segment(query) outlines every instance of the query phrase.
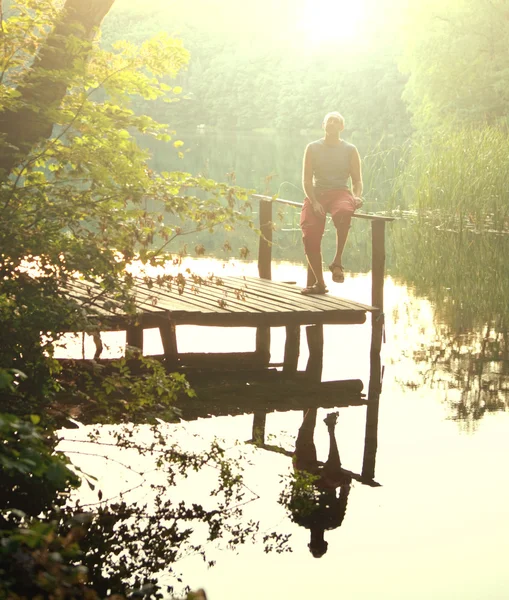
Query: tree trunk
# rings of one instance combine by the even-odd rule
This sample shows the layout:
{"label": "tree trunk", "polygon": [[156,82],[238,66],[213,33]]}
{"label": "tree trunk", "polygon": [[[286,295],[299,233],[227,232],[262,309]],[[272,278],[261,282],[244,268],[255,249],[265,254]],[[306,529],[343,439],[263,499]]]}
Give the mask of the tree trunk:
{"label": "tree trunk", "polygon": [[71,34],[84,42],[92,41],[102,21],[116,0],[66,0],[60,18],[44,43],[36,59],[18,88],[22,105],[21,110],[0,112],[0,136],[4,136],[8,145],[0,148],[0,180],[6,178],[15,166],[19,164],[38,142],[51,136],[54,123],[54,111],[60,106],[69,86],[68,78],[64,77],[49,80],[44,74],[48,71],[67,73],[72,69],[76,54],[66,43]]}

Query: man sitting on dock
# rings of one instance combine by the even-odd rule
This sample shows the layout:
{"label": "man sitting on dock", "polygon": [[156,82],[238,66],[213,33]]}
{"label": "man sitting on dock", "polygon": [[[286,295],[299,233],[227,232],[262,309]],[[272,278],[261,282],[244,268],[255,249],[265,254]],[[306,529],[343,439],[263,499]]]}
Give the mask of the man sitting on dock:
{"label": "man sitting on dock", "polygon": [[[345,120],[339,112],[330,112],[324,117],[323,126],[325,133],[323,138],[311,143],[306,147],[303,164],[303,188],[306,196],[301,214],[300,224],[302,229],[304,246],[308,263],[307,287],[302,290],[302,294],[324,294],[328,291],[325,284],[322,266],[321,242],[325,228],[326,214],[330,213],[337,232],[337,242],[335,258],[329,266],[334,282],[340,283],[344,281],[344,273],[342,263],[342,256],[349,231],[352,214],[362,205],[361,197],[363,188],[360,156],[355,146],[341,139],[340,135],[345,126]],[[350,192],[349,183],[350,178],[352,187]]]}

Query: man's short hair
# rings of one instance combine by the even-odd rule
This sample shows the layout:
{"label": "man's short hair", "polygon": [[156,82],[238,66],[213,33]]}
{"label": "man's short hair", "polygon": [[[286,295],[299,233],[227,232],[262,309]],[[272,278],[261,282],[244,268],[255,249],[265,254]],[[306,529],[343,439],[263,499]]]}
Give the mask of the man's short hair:
{"label": "man's short hair", "polygon": [[345,120],[344,118],[340,113],[336,111],[333,111],[326,114],[323,120],[324,125],[325,124],[329,117],[333,116],[339,119],[343,126],[343,128],[345,124]]}

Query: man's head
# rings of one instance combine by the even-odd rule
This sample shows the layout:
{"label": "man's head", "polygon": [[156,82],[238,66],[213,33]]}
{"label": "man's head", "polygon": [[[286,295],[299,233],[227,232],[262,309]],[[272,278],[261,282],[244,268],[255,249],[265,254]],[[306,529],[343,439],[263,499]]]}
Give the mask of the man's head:
{"label": "man's head", "polygon": [[325,540],[313,540],[307,545],[312,555],[316,558],[320,558],[327,552],[328,544]]}
{"label": "man's head", "polygon": [[335,112],[330,112],[325,115],[322,126],[326,133],[331,134],[338,134],[344,130],[345,124],[345,120],[343,116],[338,112],[334,111]]}

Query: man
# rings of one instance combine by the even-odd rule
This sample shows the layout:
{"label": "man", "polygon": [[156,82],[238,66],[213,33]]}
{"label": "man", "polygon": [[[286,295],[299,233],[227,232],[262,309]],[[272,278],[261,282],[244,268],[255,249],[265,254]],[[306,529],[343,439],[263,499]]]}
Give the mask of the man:
{"label": "man", "polygon": [[[340,283],[344,281],[344,273],[342,263],[342,255],[348,235],[352,215],[362,204],[361,196],[363,188],[360,156],[355,146],[341,139],[341,134],[345,126],[344,118],[337,111],[326,114],[323,122],[324,138],[311,143],[306,147],[303,164],[303,188],[306,196],[301,214],[300,224],[302,229],[304,246],[308,263],[307,287],[302,290],[302,294],[324,294],[328,292],[325,284],[322,267],[321,242],[325,227],[326,215],[329,211],[337,231],[336,253],[333,262],[328,266],[332,273],[332,281]],[[352,190],[348,187],[351,179]]]}

